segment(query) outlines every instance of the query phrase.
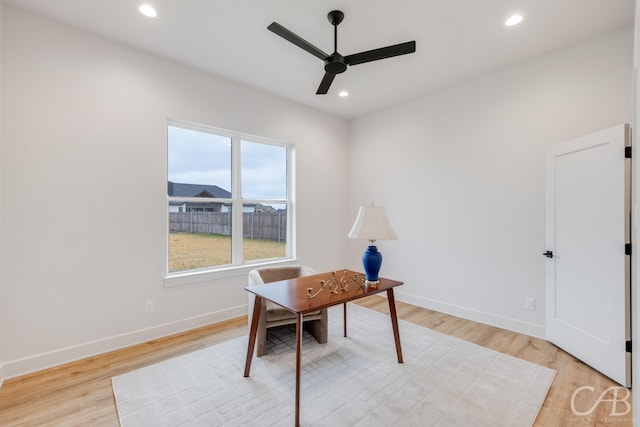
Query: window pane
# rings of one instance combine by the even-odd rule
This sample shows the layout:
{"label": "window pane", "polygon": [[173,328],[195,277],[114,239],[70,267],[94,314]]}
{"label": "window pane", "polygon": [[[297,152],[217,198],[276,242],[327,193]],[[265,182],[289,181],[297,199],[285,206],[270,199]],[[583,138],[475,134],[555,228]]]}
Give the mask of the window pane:
{"label": "window pane", "polygon": [[231,138],[200,131],[168,126],[168,179],[170,183],[179,184],[171,195],[171,186],[169,186],[169,196],[182,197],[206,197],[231,198]]}
{"label": "window pane", "polygon": [[242,152],[241,179],[243,199],[277,199],[284,200],[287,196],[287,151],[285,147],[252,142],[243,140],[241,146]]}
{"label": "window pane", "polygon": [[243,204],[243,261],[252,261],[275,258],[286,257],[287,220],[287,204],[272,204],[268,205],[258,204]]}
{"label": "window pane", "polygon": [[169,201],[169,272],[222,265],[231,264],[231,203],[213,203],[205,200],[209,198],[218,198],[231,199],[231,138],[200,131],[168,126],[168,196],[178,198],[203,197],[203,202],[173,200]]}
{"label": "window pane", "polygon": [[231,232],[232,218],[230,205],[214,206],[219,204],[211,203],[207,207],[204,203],[197,207],[188,208],[188,202],[181,205],[173,202],[169,206],[169,272],[229,264],[231,264],[232,258]]}

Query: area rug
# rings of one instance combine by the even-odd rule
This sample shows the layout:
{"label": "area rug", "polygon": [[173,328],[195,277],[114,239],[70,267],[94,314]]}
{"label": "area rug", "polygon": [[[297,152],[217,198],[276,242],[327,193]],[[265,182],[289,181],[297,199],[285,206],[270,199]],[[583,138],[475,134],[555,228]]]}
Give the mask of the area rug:
{"label": "area rug", "polygon": [[[342,306],[329,309],[329,344],[319,344],[305,332],[303,338],[300,425],[305,426],[476,426],[532,426],[555,375],[554,370],[507,355],[401,320],[399,326],[404,363],[398,364],[389,316],[349,303],[348,310],[348,338],[343,337]],[[269,333],[268,354],[260,358],[254,356],[250,378],[243,377],[248,338],[244,336],[112,378],[112,384],[122,427],[199,426],[292,426],[294,421],[295,361],[295,336],[293,328],[285,327]]]}

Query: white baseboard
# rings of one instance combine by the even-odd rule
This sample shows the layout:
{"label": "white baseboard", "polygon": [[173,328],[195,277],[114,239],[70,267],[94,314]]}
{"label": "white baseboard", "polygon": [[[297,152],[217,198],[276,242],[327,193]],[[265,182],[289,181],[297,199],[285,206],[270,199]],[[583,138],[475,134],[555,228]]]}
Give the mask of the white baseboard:
{"label": "white baseboard", "polygon": [[3,366],[4,365],[0,364],[0,387],[1,389],[4,379],[4,375]]}
{"label": "white baseboard", "polygon": [[0,380],[12,378],[71,362],[115,350],[204,326],[246,315],[247,311],[247,305],[242,305],[236,307],[209,313],[132,332],[86,343],[12,361],[6,362],[0,366]]}
{"label": "white baseboard", "polygon": [[394,295],[396,300],[432,310],[493,326],[538,338],[545,339],[545,326],[516,319],[502,316],[487,312],[444,302],[418,296],[401,292],[395,292]]}

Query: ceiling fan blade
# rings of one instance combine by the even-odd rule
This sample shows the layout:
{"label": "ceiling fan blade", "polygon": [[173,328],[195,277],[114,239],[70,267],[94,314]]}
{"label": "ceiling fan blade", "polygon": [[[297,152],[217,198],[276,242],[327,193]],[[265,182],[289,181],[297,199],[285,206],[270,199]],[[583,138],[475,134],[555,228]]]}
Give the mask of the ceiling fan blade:
{"label": "ceiling fan blade", "polygon": [[274,22],[268,26],[267,29],[280,36],[286,40],[303,49],[322,60],[326,60],[329,56],[329,55],[292,32],[281,25],[275,22]]}
{"label": "ceiling fan blade", "polygon": [[373,61],[392,57],[412,53],[416,50],[416,41],[411,41],[407,42],[367,51],[346,56],[344,59],[348,65],[355,65]]}
{"label": "ceiling fan blade", "polygon": [[336,74],[326,72],[324,76],[316,93],[317,94],[327,94],[328,91],[336,75]]}

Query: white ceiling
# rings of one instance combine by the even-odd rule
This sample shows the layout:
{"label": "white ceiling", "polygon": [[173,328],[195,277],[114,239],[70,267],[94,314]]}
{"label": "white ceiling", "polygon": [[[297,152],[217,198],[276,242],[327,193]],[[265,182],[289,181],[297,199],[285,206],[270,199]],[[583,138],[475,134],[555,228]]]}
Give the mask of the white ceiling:
{"label": "white ceiling", "polygon": [[[349,119],[419,95],[632,25],[634,13],[634,0],[393,0],[200,0],[4,0],[10,4],[36,12],[138,48],[142,49]],[[336,77],[328,95],[314,95],[324,73],[322,61],[267,30],[267,26],[274,20],[329,54],[333,51],[333,29],[325,16],[332,9],[342,10],[346,17],[338,29],[338,52],[345,55],[416,39],[416,53],[354,66]],[[158,17],[151,19],[140,14],[136,8],[145,1],[158,10]],[[509,28],[502,24],[514,11],[523,14],[526,20],[518,26]],[[350,91],[350,97],[341,98],[336,95],[341,90]]]}

